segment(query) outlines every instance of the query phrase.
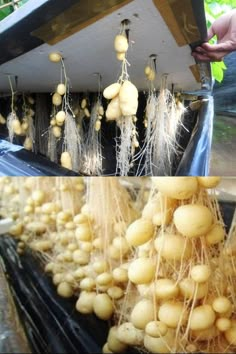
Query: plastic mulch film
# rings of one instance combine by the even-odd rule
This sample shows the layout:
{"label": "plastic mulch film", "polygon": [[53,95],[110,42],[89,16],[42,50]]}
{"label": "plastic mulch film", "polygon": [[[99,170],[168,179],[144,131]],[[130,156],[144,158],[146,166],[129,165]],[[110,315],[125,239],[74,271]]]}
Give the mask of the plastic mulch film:
{"label": "plastic mulch film", "polygon": [[0,353],[31,353],[26,337],[18,316],[9,288],[4,272],[3,262],[0,256]]}
{"label": "plastic mulch film", "polygon": [[4,140],[0,140],[0,176],[77,176],[79,175],[75,172],[67,170],[43,157],[40,155],[36,155],[31,152],[27,151],[20,146],[15,145],[11,144]]}
{"label": "plastic mulch film", "polygon": [[210,161],[210,156],[212,144],[213,129],[214,109],[214,101],[213,97],[209,96],[207,101],[203,105],[199,113],[197,123],[192,135],[191,139],[180,164],[178,168],[177,175],[181,176],[185,175],[190,176],[204,176],[209,175]]}
{"label": "plastic mulch film", "polygon": [[[32,348],[33,353],[43,353],[47,354],[52,353],[69,353],[73,354],[86,353],[98,353],[102,352],[102,347],[105,342],[108,331],[108,324],[97,319],[94,315],[88,316],[84,316],[75,311],[75,299],[69,300],[64,300],[57,295],[56,289],[53,285],[51,279],[45,275],[37,257],[28,251],[21,257],[17,254],[15,242],[13,239],[6,237],[0,237],[0,252],[12,290],[13,296],[19,310],[20,317],[24,325],[27,336]],[[19,352],[19,349],[14,352]]]}

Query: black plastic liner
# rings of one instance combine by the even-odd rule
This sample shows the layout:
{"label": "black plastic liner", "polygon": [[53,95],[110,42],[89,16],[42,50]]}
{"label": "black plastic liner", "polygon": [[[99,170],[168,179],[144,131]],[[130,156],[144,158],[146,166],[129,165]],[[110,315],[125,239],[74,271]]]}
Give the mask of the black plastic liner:
{"label": "black plastic liner", "polygon": [[[74,354],[87,353],[101,353],[103,345],[106,341],[108,332],[108,323],[97,319],[94,315],[85,316],[78,313],[75,309],[76,298],[69,300],[65,300],[59,297],[56,292],[56,288],[52,283],[52,279],[45,274],[39,260],[35,254],[28,250],[20,257],[16,251],[16,242],[11,237],[0,237],[0,256],[2,257],[13,295],[33,353],[41,354],[66,353]],[[233,219],[236,203],[222,202],[220,204],[227,231],[228,232]],[[133,354],[135,351],[130,349]]]}
{"label": "black plastic liner", "polygon": [[37,155],[22,148],[22,146],[13,145],[4,140],[0,139],[0,176],[78,176],[77,173],[66,169],[52,162],[46,158],[38,154]]}
{"label": "black plastic liner", "polygon": [[47,276],[40,265],[40,261],[29,250],[20,258],[16,251],[16,241],[9,237],[2,237],[0,240],[0,254],[3,259],[15,302],[18,308],[20,317],[23,323],[33,353],[43,354],[60,353],[98,353],[102,352],[102,347],[106,341],[108,330],[108,324],[97,319],[94,315],[84,316],[75,311],[76,298],[69,300],[65,300],[59,297],[56,292],[56,288],[52,283],[52,279]]}
{"label": "black plastic liner", "polygon": [[205,176],[209,175],[210,165],[210,158],[212,143],[213,132],[214,112],[214,101],[213,97],[209,96],[208,101],[204,103],[199,113],[198,118],[189,143],[186,149],[181,162],[177,170],[177,176]]}

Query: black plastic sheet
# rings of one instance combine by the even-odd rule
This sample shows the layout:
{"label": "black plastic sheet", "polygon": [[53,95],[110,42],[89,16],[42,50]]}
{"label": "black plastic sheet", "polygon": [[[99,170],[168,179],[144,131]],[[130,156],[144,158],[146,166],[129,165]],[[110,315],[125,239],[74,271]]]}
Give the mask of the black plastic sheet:
{"label": "black plastic sheet", "polygon": [[100,353],[105,342],[108,331],[108,323],[99,320],[94,316],[84,316],[75,311],[76,298],[69,300],[64,300],[57,295],[55,286],[53,286],[52,281],[44,272],[37,257],[28,251],[20,258],[16,251],[16,244],[14,240],[8,237],[2,237],[0,240],[0,254],[3,259],[15,301],[19,310],[20,317],[24,325],[27,336],[32,348],[33,353],[41,354],[62,353]]}
{"label": "black plastic sheet", "polygon": [[177,171],[177,176],[208,176],[210,168],[210,156],[211,152],[213,131],[214,113],[214,101],[213,97],[209,96],[208,101],[204,102],[198,116],[198,120],[187,148],[186,149]]}
{"label": "black plastic sheet", "polygon": [[77,173],[66,169],[52,162],[46,158],[38,154],[36,155],[33,153],[26,150],[20,146],[15,145],[9,143],[5,140],[0,139],[0,176],[78,176]]}

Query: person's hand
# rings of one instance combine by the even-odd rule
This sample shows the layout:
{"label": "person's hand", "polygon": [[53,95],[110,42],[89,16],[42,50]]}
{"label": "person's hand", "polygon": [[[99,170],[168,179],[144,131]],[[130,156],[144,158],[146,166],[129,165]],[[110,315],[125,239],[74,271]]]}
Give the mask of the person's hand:
{"label": "person's hand", "polygon": [[195,50],[192,54],[195,59],[202,62],[218,62],[223,60],[225,56],[234,51],[236,51],[236,10],[232,10],[219,18],[214,23],[210,29],[208,35],[208,41],[216,35],[218,40],[217,44],[213,44],[205,43],[195,49]]}

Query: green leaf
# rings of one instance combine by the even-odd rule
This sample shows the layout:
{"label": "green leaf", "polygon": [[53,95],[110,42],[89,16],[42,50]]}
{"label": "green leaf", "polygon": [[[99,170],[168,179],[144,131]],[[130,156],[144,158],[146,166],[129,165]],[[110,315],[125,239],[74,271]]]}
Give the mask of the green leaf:
{"label": "green leaf", "polygon": [[212,63],[212,72],[213,76],[217,82],[221,83],[223,81],[224,77],[224,70],[228,69],[227,68],[225,64],[223,63],[225,62],[215,62],[217,63]]}

